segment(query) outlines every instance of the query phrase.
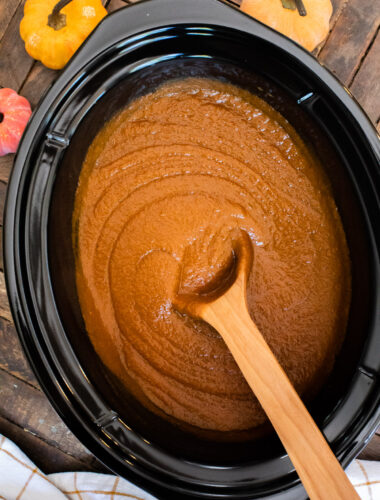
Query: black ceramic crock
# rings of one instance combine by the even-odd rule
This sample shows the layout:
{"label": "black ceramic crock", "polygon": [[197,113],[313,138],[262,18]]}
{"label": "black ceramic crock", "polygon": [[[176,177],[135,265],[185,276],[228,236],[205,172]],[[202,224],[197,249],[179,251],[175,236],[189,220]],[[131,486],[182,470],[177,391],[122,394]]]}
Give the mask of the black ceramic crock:
{"label": "black ceramic crock", "polygon": [[109,15],[99,26],[45,95],[27,127],[16,158],[7,195],[4,236],[6,281],[14,320],[25,351],[43,389],[62,418],[83,443],[114,472],[129,479],[162,499],[213,498],[245,499],[266,498],[289,500],[305,499],[306,495],[289,459],[273,433],[247,443],[210,441],[181,431],[151,414],[130,397],[118,391],[117,383],[99,361],[87,338],[76,295],[71,237],[71,217],[75,190],[82,162],[88,146],[103,123],[132,99],[150,91],[169,79],[190,76],[206,76],[232,82],[260,95],[286,116],[320,157],[330,178],[347,237],[352,261],[353,292],[347,337],[332,374],[322,391],[308,406],[339,460],[346,466],[365,445],[379,423],[380,378],[380,207],[379,142],[375,131],[363,112],[346,89],[308,53],[292,42],[219,0],[148,0]]}

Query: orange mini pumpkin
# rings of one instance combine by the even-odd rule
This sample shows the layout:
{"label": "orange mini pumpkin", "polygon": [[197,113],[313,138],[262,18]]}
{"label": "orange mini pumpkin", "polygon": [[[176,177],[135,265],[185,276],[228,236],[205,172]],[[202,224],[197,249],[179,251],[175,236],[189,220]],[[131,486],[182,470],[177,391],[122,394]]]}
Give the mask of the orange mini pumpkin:
{"label": "orange mini pumpkin", "polygon": [[327,36],[329,32],[329,24],[332,13],[332,7],[331,0],[243,0],[241,6],[241,10],[267,25],[292,39],[310,51],[319,45]]}
{"label": "orange mini pumpkin", "polygon": [[40,61],[46,66],[53,69],[62,69],[78,48],[107,13],[100,0],[26,0],[24,10],[24,16],[20,24],[20,34],[25,43],[26,50],[31,57]]}

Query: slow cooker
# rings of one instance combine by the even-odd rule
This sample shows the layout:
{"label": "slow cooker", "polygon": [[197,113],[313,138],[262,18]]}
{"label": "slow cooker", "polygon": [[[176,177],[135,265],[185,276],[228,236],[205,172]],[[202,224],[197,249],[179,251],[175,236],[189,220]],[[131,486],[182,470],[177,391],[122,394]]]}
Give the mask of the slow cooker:
{"label": "slow cooker", "polygon": [[220,0],[147,0],[112,13],[104,19],[47,92],[36,109],[24,135],[16,158],[7,194],[4,235],[5,271],[8,293],[15,324],[27,356],[44,391],[61,417],[82,443],[112,471],[128,479],[162,499],[212,498],[301,500],[308,498],[291,463],[274,432],[270,432],[249,442],[215,442],[188,434],[149,412],[130,396],[120,396],[117,382],[101,363],[88,340],[76,293],[72,239],[72,210],[79,173],[88,147],[103,124],[130,101],[153,90],[170,79],[198,76],[215,78],[241,86],[260,96],[281,112],[318,154],[330,179],[346,233],[352,264],[352,300],[346,339],[329,380],[308,407],[342,465],[346,467],[366,444],[380,422],[380,169],[380,145],[375,129],[348,91],[315,58],[293,42]]}

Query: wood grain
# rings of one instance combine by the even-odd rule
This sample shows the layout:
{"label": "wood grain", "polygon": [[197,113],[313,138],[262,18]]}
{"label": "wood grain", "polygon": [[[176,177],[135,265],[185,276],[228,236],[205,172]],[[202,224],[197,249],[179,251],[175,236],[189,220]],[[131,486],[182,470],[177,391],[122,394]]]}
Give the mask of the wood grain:
{"label": "wood grain", "polygon": [[6,193],[7,189],[7,185],[5,183],[0,181],[0,219],[2,222],[3,218],[4,208]]}
{"label": "wood grain", "polygon": [[337,21],[346,5],[349,0],[332,0],[333,10],[333,12],[330,21],[330,28],[329,33],[327,37],[317,48],[314,52],[315,55],[318,56],[322,50],[325,44],[326,44],[334,29]]}
{"label": "wood grain", "polygon": [[[46,397],[41,391],[8,373],[0,368],[0,415],[8,421],[17,425],[40,437],[47,443],[70,455],[74,456],[78,459],[85,462],[90,465],[94,465],[98,462],[82,444],[76,439],[53,409]],[[17,421],[15,418],[15,413],[17,416]]]}
{"label": "wood grain", "polygon": [[90,465],[85,461],[80,460],[74,456],[64,452],[52,445],[46,442],[34,433],[15,424],[0,416],[0,433],[6,436],[15,442],[19,441],[20,433],[23,437],[22,446],[22,450],[45,474],[53,473],[57,471],[63,472],[74,471],[89,471],[98,470],[104,472],[104,468],[101,464],[97,465]]}
{"label": "wood grain", "polygon": [[7,0],[0,2],[0,41],[2,40],[4,33],[12,19],[13,16],[21,0]]}
{"label": "wood grain", "polygon": [[51,85],[58,76],[60,72],[49,69],[45,67],[39,62],[35,62],[24,84],[20,90],[20,94],[28,99],[33,109],[37,106],[39,101],[43,95]]}
{"label": "wood grain", "polygon": [[136,3],[130,0],[126,1],[120,0],[110,0],[107,4],[107,11],[110,13],[121,8],[125,7],[130,4],[134,3]]}
{"label": "wood grain", "polygon": [[377,123],[380,118],[380,42],[380,33],[378,29],[377,34],[363,62],[350,87],[350,89],[355,97],[361,104],[373,122]]}
{"label": "wood grain", "polygon": [[0,273],[0,317],[1,317],[9,321],[13,321],[12,318],[10,310],[6,291],[4,275],[2,271]]}
{"label": "wood grain", "polygon": [[359,458],[363,460],[375,460],[379,461],[380,459],[380,452],[379,454],[380,446],[380,436],[377,432],[371,440],[367,446],[360,455]]}
{"label": "wood grain", "polygon": [[0,158],[0,182],[7,183],[8,181],[11,170],[13,164],[14,156],[13,154],[9,154]]}
{"label": "wood grain", "polygon": [[330,34],[332,30],[333,31],[336,22],[345,7],[350,0],[332,0],[333,8],[333,13],[330,22]]}
{"label": "wood grain", "polygon": [[0,48],[0,84],[4,87],[8,87],[18,91],[28,74],[33,64],[33,59],[31,59],[25,50],[24,44],[19,34],[19,25],[23,15],[24,0],[17,9],[3,37]]}
{"label": "wood grain", "polygon": [[[1,225],[0,227],[0,271],[3,271],[3,237],[3,233]],[[1,348],[0,350],[1,352]]]}
{"label": "wood grain", "polygon": [[16,331],[12,322],[8,321],[3,318],[0,318],[0,343],[1,347],[0,352],[0,369],[5,371],[39,390],[39,385],[25,357]]}
{"label": "wood grain", "polygon": [[335,74],[345,85],[349,85],[354,77],[379,26],[380,14],[380,2],[371,0],[350,0],[343,9],[335,25],[334,29],[320,53],[319,59],[322,62],[335,73]]}

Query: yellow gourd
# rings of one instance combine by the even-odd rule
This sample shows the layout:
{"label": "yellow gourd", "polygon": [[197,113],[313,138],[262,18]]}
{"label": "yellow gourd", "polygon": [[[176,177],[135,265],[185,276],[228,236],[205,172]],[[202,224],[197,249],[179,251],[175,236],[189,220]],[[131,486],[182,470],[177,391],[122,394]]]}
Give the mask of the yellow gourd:
{"label": "yellow gourd", "polygon": [[20,34],[25,44],[26,50],[31,57],[40,61],[46,66],[53,69],[62,69],[90,33],[107,13],[100,0],[51,0],[26,0],[24,11],[24,16],[20,24]]}
{"label": "yellow gourd", "polygon": [[310,51],[319,45],[327,36],[329,32],[329,24],[332,13],[332,7],[331,0],[243,0],[241,6],[241,10],[267,25],[292,39]]}

